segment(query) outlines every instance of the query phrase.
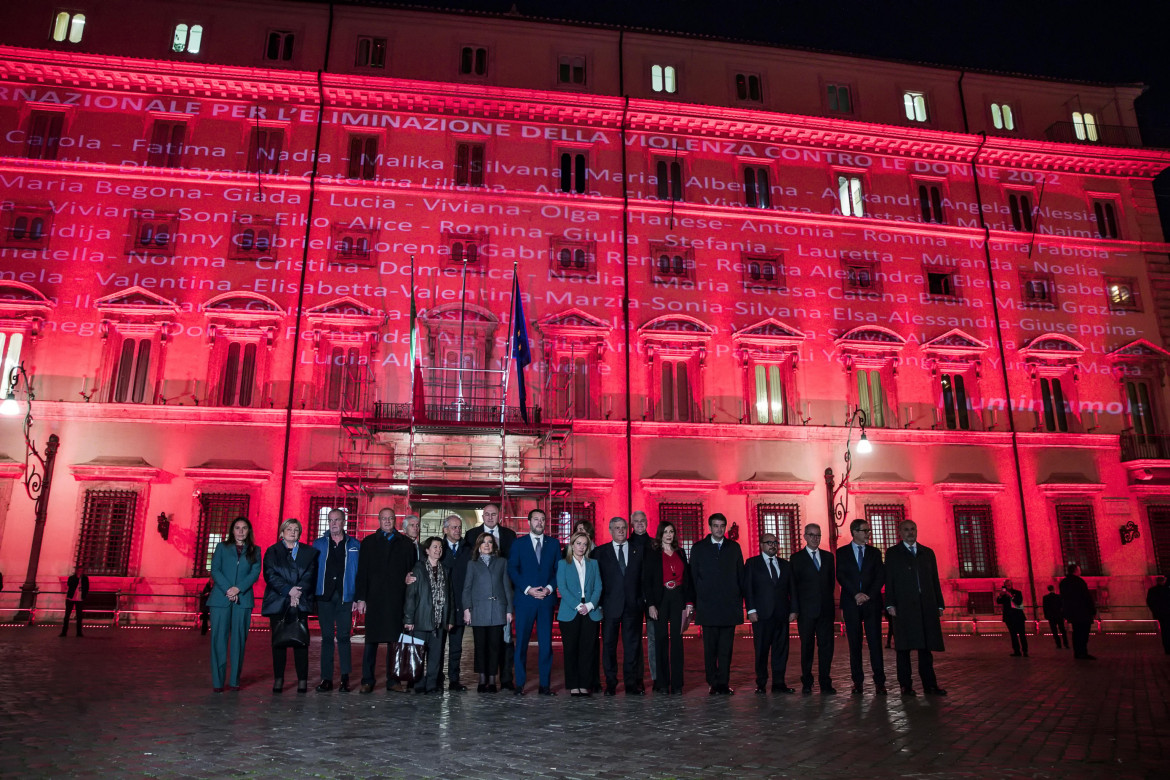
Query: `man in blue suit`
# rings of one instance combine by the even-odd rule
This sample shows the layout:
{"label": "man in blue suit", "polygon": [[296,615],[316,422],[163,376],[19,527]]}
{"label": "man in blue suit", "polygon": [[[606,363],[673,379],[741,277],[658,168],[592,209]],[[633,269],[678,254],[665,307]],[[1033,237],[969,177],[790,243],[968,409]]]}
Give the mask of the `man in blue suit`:
{"label": "man in blue suit", "polygon": [[516,634],[515,673],[516,695],[523,695],[526,681],[527,652],[534,624],[536,628],[539,651],[540,695],[555,695],[551,688],[552,644],[552,624],[555,606],[555,575],[560,553],[558,540],[544,536],[546,517],[542,510],[534,509],[527,514],[530,532],[527,536],[516,539],[509,554],[508,573],[514,589]]}

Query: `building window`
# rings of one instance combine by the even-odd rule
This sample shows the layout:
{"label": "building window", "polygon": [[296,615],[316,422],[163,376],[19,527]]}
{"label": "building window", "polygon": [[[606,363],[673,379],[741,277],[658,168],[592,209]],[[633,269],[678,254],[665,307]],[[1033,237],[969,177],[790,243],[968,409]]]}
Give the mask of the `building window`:
{"label": "building window", "polygon": [[1137,280],[1133,278],[1107,277],[1105,281],[1110,310],[1116,312],[1134,312],[1141,311],[1140,299],[1138,295]]}
{"label": "building window", "polygon": [[258,346],[256,342],[229,341],[226,348],[219,390],[216,398],[218,405],[226,407],[251,407],[255,398]]}
{"label": "building window", "polygon": [[133,254],[144,254],[156,256],[171,256],[176,252],[178,220],[176,215],[154,212],[145,212],[138,215],[134,221],[133,234],[128,253]]}
{"label": "building window", "polygon": [[960,577],[970,578],[983,577],[996,577],[998,572],[995,550],[994,530],[990,506],[983,505],[959,505],[954,507],[954,516]]}
{"label": "building window", "polygon": [[25,155],[26,159],[56,160],[58,155],[65,117],[64,113],[57,111],[34,110],[30,112],[27,128],[25,147]]}
{"label": "building window", "polygon": [[692,390],[691,366],[688,361],[678,361],[664,360],[661,367],[661,390],[659,419],[663,421],[678,421],[683,422],[698,421],[699,417]]}
{"label": "building window", "polygon": [[756,74],[736,73],[735,78],[736,99],[741,101],[758,103],[762,101],[761,77]]}
{"label": "building window", "polygon": [[559,156],[559,187],[561,192],[568,193],[584,194],[586,192],[588,172],[588,159],[585,152],[577,151],[562,151]]}
{"label": "building window", "polygon": [[76,567],[83,568],[90,576],[127,576],[135,523],[138,494],[131,490],[110,490],[88,489],[85,493],[79,542],[75,561]]}
{"label": "building window", "polygon": [[358,36],[355,55],[355,67],[384,68],[388,41],[384,38],[367,36]]}
{"label": "building window", "polygon": [[1056,515],[1063,565],[1074,563],[1079,564],[1082,576],[1102,576],[1101,561],[1092,508],[1088,505],[1061,504],[1056,506]]}
{"label": "building window", "polygon": [[828,110],[834,113],[853,114],[853,103],[851,95],[851,87],[847,85],[837,84],[829,84],[827,87],[827,100]]}
{"label": "building window", "polygon": [[461,186],[480,187],[484,186],[484,170],[485,148],[482,143],[469,143],[465,142],[456,144],[456,157],[454,170],[455,184]]}
{"label": "building window", "polygon": [[13,376],[17,371],[21,363],[21,352],[25,335],[21,332],[10,332],[0,331],[0,355],[3,359],[0,363],[0,393],[6,398],[13,387]]}
{"label": "building window", "polygon": [[378,150],[378,140],[377,136],[359,135],[351,135],[349,139],[349,148],[347,178],[372,181],[376,179],[377,174]]}
{"label": "building window", "polygon": [[153,125],[150,142],[147,148],[147,166],[154,167],[181,168],[185,137],[187,126],[186,122],[174,120],[156,120]]}
{"label": "building window", "polygon": [[865,506],[865,516],[871,527],[871,543],[880,550],[885,551],[899,543],[898,527],[905,519],[905,508],[900,505],[888,505],[873,504]]}
{"label": "building window", "polygon": [[342,345],[334,345],[329,349],[329,353],[324,392],[324,409],[352,411],[359,409],[362,382],[362,369],[367,363],[364,353],[358,346]]}
{"label": "building window", "polygon": [[53,210],[48,207],[24,207],[16,206],[4,213],[4,228],[2,238],[4,246],[16,249],[42,249],[48,246],[52,224]]}
{"label": "building window", "polygon": [[863,294],[880,293],[881,286],[877,273],[876,261],[849,259],[843,261],[843,288],[846,293],[859,293]]}
{"label": "building window", "polygon": [[52,39],[57,42],[80,43],[83,37],[86,18],[83,13],[76,13],[61,11],[55,15],[52,33]]}
{"label": "building window", "polygon": [[1093,206],[1098,235],[1103,238],[1112,239],[1118,239],[1119,233],[1115,202],[1111,200],[1099,200],[1093,200]]}
{"label": "building window", "polygon": [[584,522],[589,524],[596,535],[596,508],[594,503],[581,501],[553,501],[550,507],[549,526],[546,532],[551,536],[558,539],[563,546],[567,547],[577,524]]}
{"label": "building window", "polygon": [[1156,436],[1158,432],[1151,399],[1150,386],[1147,381],[1125,381],[1125,390],[1127,405],[1127,412],[1133,435],[1138,438],[1137,444],[1155,444],[1159,443],[1146,437]]}
{"label": "building window", "polygon": [[274,220],[262,220],[248,217],[244,220],[237,216],[237,221],[233,224],[231,242],[231,253],[234,258],[252,260],[271,258],[274,254],[273,250],[274,240],[277,235],[277,228]]}
{"label": "building window", "polygon": [[753,367],[753,384],[752,423],[757,424],[787,424],[790,409],[788,385],[790,380],[789,369],[787,365],[771,363],[756,363]]}
{"label": "building window", "polygon": [[1029,272],[1020,272],[1020,280],[1023,302],[1027,306],[1039,308],[1056,308],[1056,295],[1053,275],[1047,273]]}
{"label": "building window", "polygon": [[1072,118],[1075,136],[1077,140],[1095,142],[1099,140],[1098,129],[1096,119],[1092,113],[1084,112],[1072,112]]}
{"label": "building window", "polygon": [[653,283],[680,284],[689,285],[695,282],[695,265],[691,248],[663,245],[652,246],[652,270],[651,275]]}
{"label": "building window", "polygon": [[594,246],[591,242],[575,241],[557,238],[552,240],[550,259],[550,273],[555,278],[589,278],[596,275],[596,259]]}
{"label": "building window", "polygon": [[250,497],[245,494],[211,493],[201,493],[199,497],[198,543],[195,550],[195,558],[193,572],[193,577],[206,577],[210,572],[211,562],[217,545],[222,541],[231,541],[230,529],[235,520],[241,517],[249,518]]}
{"label": "building window", "polygon": [[858,395],[857,402],[857,407],[865,413],[867,427],[880,428],[886,427],[886,411],[887,405],[886,396],[883,386],[882,369],[878,368],[855,368]]}
{"label": "building window", "polygon": [[1004,103],[991,103],[990,108],[992,119],[993,127],[998,130],[1014,131],[1015,129],[1013,110],[1010,104]]}
{"label": "building window", "polygon": [[558,62],[558,83],[563,85],[584,86],[586,82],[586,60],[585,56],[561,55]]}
{"label": "building window", "polygon": [[257,127],[252,129],[247,169],[248,173],[278,174],[280,170],[281,155],[283,149],[284,131],[280,128],[271,128]]}
{"label": "building window", "polygon": [[770,180],[768,167],[764,165],[749,165],[744,167],[743,172],[746,205],[750,208],[760,208],[767,209],[771,207],[770,190]]}
{"label": "building window", "polygon": [[905,115],[908,120],[916,122],[924,122],[928,121],[927,101],[925,93],[917,91],[905,91],[903,95],[904,107]]}
{"label": "building window", "polygon": [[123,337],[111,378],[109,402],[118,403],[154,403],[153,388],[148,388],[153,338],[149,337],[132,338]]}
{"label": "building window", "polygon": [[1039,384],[1043,410],[1043,418],[1044,430],[1051,432],[1068,432],[1068,405],[1060,377],[1040,377]]}
{"label": "building window", "polygon": [[459,69],[459,74],[464,75],[477,76],[481,77],[486,75],[487,63],[487,50],[485,47],[469,46],[464,46],[461,50]]}
{"label": "building window", "polygon": [[659,200],[683,201],[684,197],[683,182],[683,168],[682,161],[676,157],[669,159],[658,159],[655,162],[656,195]]}
{"label": "building window", "polygon": [[1016,231],[1033,232],[1033,211],[1030,194],[1011,190],[1008,194],[1008,203],[1013,227]]}
{"label": "building window", "polygon": [[374,262],[373,248],[376,241],[376,233],[373,229],[342,226],[334,225],[333,254],[335,262],[346,264],[352,264],[362,266],[372,266]]}
{"label": "building window", "polygon": [[860,217],[865,217],[863,184],[861,176],[846,174],[837,174],[837,184],[841,215]]}
{"label": "building window", "polygon": [[957,372],[941,374],[939,379],[944,422],[947,429],[952,430],[970,430],[969,410],[970,406],[966,386],[966,379],[963,374]]}
{"label": "building window", "polygon": [[591,384],[593,361],[587,356],[576,356],[567,354],[561,356],[552,363],[550,367],[552,373],[550,390],[551,412],[554,419],[566,420],[579,419],[593,419],[592,389]]}
{"label": "building window", "polygon": [[925,273],[927,285],[927,293],[933,298],[944,298],[953,299],[958,297],[956,286],[955,273],[949,270],[928,268]]}
{"label": "building window", "polygon": [[172,50],[177,53],[199,54],[201,48],[201,42],[203,31],[202,25],[189,25],[185,23],[176,24],[172,38]]}
{"label": "building window", "polygon": [[785,289],[784,261],[782,256],[756,256],[752,255],[744,257],[741,264],[743,268],[743,282],[746,289],[754,291]]}
{"label": "building window", "polygon": [[1170,506],[1164,505],[1152,505],[1147,508],[1148,526],[1151,536],[1157,573],[1170,576]]}
{"label": "building window", "polygon": [[476,233],[445,233],[443,239],[447,254],[447,266],[463,269],[470,273],[482,273],[487,264],[486,250],[487,246],[486,234]]}
{"label": "building window", "polygon": [[946,224],[941,187],[938,183],[918,183],[918,195],[921,215],[923,222]]}
{"label": "building window", "polygon": [[701,503],[685,503],[663,502],[658,504],[658,512],[659,522],[670,522],[676,529],[677,544],[689,554],[694,543],[701,540],[706,534],[703,521],[703,508]]}
{"label": "building window", "polygon": [[329,513],[336,509],[343,512],[346,520],[345,527],[346,533],[351,536],[356,536],[358,531],[358,505],[356,496],[311,496],[309,504],[309,512],[310,534],[314,529],[317,533],[312,539],[306,540],[310,543],[316,538],[323,536],[329,532],[328,517]]}
{"label": "building window", "polygon": [[275,30],[270,30],[267,35],[264,58],[272,62],[287,62],[292,59],[295,36],[294,32]]}
{"label": "building window", "polygon": [[677,92],[677,85],[676,70],[674,66],[664,66],[655,64],[651,68],[651,88],[653,92],[660,93],[667,93],[672,94]]}
{"label": "building window", "polygon": [[787,559],[803,548],[800,532],[799,504],[758,504],[756,510],[757,541],[765,534],[774,534],[779,542],[779,548],[776,554],[782,558]]}

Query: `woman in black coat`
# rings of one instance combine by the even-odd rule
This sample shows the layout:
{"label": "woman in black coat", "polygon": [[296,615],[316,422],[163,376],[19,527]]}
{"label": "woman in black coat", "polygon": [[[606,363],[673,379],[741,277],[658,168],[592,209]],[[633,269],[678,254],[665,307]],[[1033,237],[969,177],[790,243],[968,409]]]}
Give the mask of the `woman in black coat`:
{"label": "woman in black coat", "polygon": [[404,629],[426,642],[427,650],[425,675],[413,686],[416,693],[438,693],[442,690],[438,680],[443,661],[442,652],[447,635],[454,621],[454,609],[450,573],[440,560],[445,545],[440,537],[430,537],[420,546],[425,556],[414,568],[415,581],[407,587],[404,616]]}
{"label": "woman in black coat", "polygon": [[[295,518],[283,522],[279,529],[277,542],[266,550],[263,559],[263,575],[266,585],[261,614],[270,617],[273,630],[280,624],[289,610],[295,610],[307,633],[307,621],[312,605],[317,573],[317,550],[310,545],[298,542],[303,527]],[[307,645],[293,648],[294,664],[298,680],[297,693],[307,693],[308,673],[308,649]],[[287,648],[273,646],[274,692],[279,694],[283,689],[284,675],[287,659]]]}
{"label": "woman in black coat", "polygon": [[655,692],[681,694],[683,686],[683,646],[682,642],[683,622],[689,622],[695,600],[694,589],[689,566],[684,550],[679,546],[675,526],[667,521],[660,521],[656,536],[643,561],[643,589],[649,616],[654,622],[656,657],[649,660],[656,665]]}

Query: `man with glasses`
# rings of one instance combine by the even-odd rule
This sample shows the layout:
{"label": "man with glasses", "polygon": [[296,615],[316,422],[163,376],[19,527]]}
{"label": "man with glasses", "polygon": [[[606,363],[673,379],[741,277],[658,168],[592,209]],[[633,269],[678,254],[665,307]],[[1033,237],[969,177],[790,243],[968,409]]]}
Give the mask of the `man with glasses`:
{"label": "man with glasses", "polygon": [[789,625],[796,618],[797,606],[792,589],[790,564],[778,555],[778,539],[774,534],[766,533],[760,539],[761,554],[748,559],[745,564],[745,578],[744,597],[748,619],[751,624],[755,656],[756,694],[767,693],[768,665],[770,658],[772,667],[772,692],[790,694],[796,692],[786,684],[786,670],[789,654]]}
{"label": "man with glasses", "polygon": [[849,647],[853,695],[860,695],[863,690],[864,677],[862,657],[862,633],[869,648],[870,664],[875,690],[878,695],[886,695],[882,642],[882,590],[885,578],[885,569],[880,551],[869,543],[871,532],[869,521],[863,518],[856,518],[849,525],[852,541],[836,550],[836,578],[841,587],[840,604]]}
{"label": "man with glasses", "polygon": [[821,530],[819,525],[809,522],[804,531],[805,547],[792,556],[791,562],[797,602],[797,624],[800,641],[802,694],[811,695],[813,686],[812,661],[815,650],[819,658],[818,681],[822,695],[831,695],[837,693],[831,682],[831,669],[834,646],[835,591],[834,558],[825,551],[820,550]]}

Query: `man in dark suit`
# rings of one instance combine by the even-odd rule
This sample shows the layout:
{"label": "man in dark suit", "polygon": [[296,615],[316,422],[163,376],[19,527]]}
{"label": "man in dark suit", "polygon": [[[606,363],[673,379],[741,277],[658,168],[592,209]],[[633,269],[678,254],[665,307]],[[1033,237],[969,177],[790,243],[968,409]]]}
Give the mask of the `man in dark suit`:
{"label": "man in dark suit", "polygon": [[840,605],[848,639],[853,694],[861,695],[864,678],[862,655],[862,634],[868,646],[873,681],[877,695],[886,695],[882,642],[882,617],[883,609],[882,590],[885,578],[885,569],[880,551],[868,543],[871,531],[869,520],[857,518],[850,522],[851,543],[836,550],[836,576],[841,588]]}
{"label": "man in dark suit", "polygon": [[925,694],[943,696],[948,693],[938,686],[933,664],[933,651],[944,651],[941,618],[945,608],[934,551],[917,542],[917,526],[912,520],[905,520],[898,526],[902,542],[886,550],[886,610],[895,618],[894,625],[897,676],[903,696],[914,696],[910,655],[910,650],[917,650],[919,674]]}
{"label": "man in dark suit", "polygon": [[516,540],[509,555],[508,572],[513,587],[516,629],[515,674],[515,695],[523,695],[527,676],[527,651],[535,625],[539,649],[539,693],[543,695],[555,695],[551,688],[552,644],[552,621],[555,608],[556,568],[561,554],[558,540],[544,535],[546,516],[542,510],[534,509],[528,514],[529,534]]}
{"label": "man in dark suit", "polygon": [[[501,515],[499,505],[487,504],[481,509],[482,524],[468,529],[464,537],[463,545],[468,549],[469,555],[476,556],[479,536],[483,533],[491,533],[496,539],[498,552],[500,557],[507,560],[510,554],[511,548],[517,537],[517,532],[500,524]],[[500,667],[499,672],[500,688],[514,690],[513,674],[514,662],[514,645],[511,634],[513,626],[504,626],[505,638],[504,650],[500,655]]]}
{"label": "man in dark suit", "polygon": [[[629,540],[631,544],[640,544],[644,555],[652,550],[653,537],[648,533],[648,519],[645,511],[637,510],[631,513]],[[656,684],[656,633],[654,629],[654,622],[647,614],[645,618],[647,645],[647,656],[650,660],[649,665],[651,681]],[[643,668],[639,665],[639,669]]]}
{"label": "man in dark suit", "polygon": [[1166,654],[1170,655],[1170,607],[1170,588],[1167,584],[1166,576],[1157,576],[1154,585],[1147,592],[1146,604],[1152,615],[1159,625],[1159,630],[1163,647]]}
{"label": "man in dark suit", "polygon": [[1042,607],[1045,619],[1048,621],[1057,649],[1069,649],[1069,641],[1067,635],[1062,601],[1054,586],[1048,585],[1047,592],[1042,601]]}
{"label": "man in dark suit", "polygon": [[401,533],[414,544],[415,550],[415,557],[412,564],[417,563],[425,557],[420,547],[421,519],[418,515],[410,514],[404,517],[402,524]]}
{"label": "man in dark suit", "polygon": [[769,657],[772,665],[772,692],[790,694],[796,692],[786,684],[786,670],[789,654],[789,624],[796,619],[797,603],[792,589],[791,570],[789,563],[777,556],[778,540],[774,534],[766,533],[760,538],[761,554],[748,559],[745,565],[744,588],[744,600],[752,630],[755,655],[756,694],[765,694],[767,689]]}
{"label": "man in dark suit", "polygon": [[1067,576],[1062,579],[1059,585],[1059,590],[1063,603],[1065,615],[1072,627],[1074,659],[1096,660],[1096,658],[1088,653],[1087,644],[1093,619],[1096,614],[1096,610],[1092,595],[1086,581],[1080,577],[1080,566],[1074,562],[1067,565]]}
{"label": "man in dark suit", "polygon": [[[451,597],[453,601],[453,627],[448,631],[447,659],[449,690],[454,691],[464,691],[468,688],[461,683],[461,653],[465,627],[462,598],[468,563],[471,559],[471,548],[462,542],[463,529],[462,520],[458,515],[451,514],[445,518],[443,527],[444,535],[443,552],[440,561],[451,583]],[[440,672],[440,686],[443,680]]]}
{"label": "man in dark suit", "polygon": [[641,544],[627,540],[628,529],[625,519],[615,516],[609,523],[612,542],[596,547],[591,555],[598,561],[602,588],[601,607],[602,611],[603,665],[606,680],[605,695],[615,695],[617,684],[617,643],[620,635],[623,647],[623,680],[626,694],[645,695],[643,673],[642,640],[644,601],[642,590],[642,567],[645,551]]}
{"label": "man in dark suit", "polygon": [[1026,618],[1023,608],[1023,596],[1020,590],[1013,588],[1011,580],[1004,580],[997,602],[1002,608],[1002,619],[1009,631],[1013,651],[1011,655],[1017,657],[1028,657],[1028,648],[1026,632]]}
{"label": "man in dark suit", "polygon": [[743,590],[744,566],[742,552],[738,543],[726,538],[727,520],[722,513],[713,513],[708,520],[710,534],[692,546],[691,555],[692,578],[696,593],[696,621],[702,628],[706,677],[710,694],[732,695],[735,691],[728,685],[735,627],[743,622]]}
{"label": "man in dark suit", "polygon": [[[378,513],[379,529],[365,537],[360,544],[354,606],[355,611],[365,615],[365,645],[363,655],[361,694],[372,693],[376,680],[376,666],[379,644],[392,645],[403,631],[406,587],[415,579],[411,571],[417,550],[417,546],[395,529],[395,512],[389,508],[383,508]],[[387,651],[388,670],[387,690],[394,688],[391,659]]]}
{"label": "man in dark suit", "polygon": [[831,667],[834,649],[835,585],[834,557],[819,549],[821,530],[819,524],[809,523],[804,530],[805,547],[793,555],[791,559],[794,587],[798,601],[797,624],[801,650],[801,678],[803,695],[811,694],[813,685],[812,662],[815,648],[819,660],[818,681],[822,694],[829,695],[837,693],[831,682]]}
{"label": "man in dark suit", "polygon": [[76,637],[83,637],[83,621],[84,603],[88,595],[90,587],[88,576],[86,575],[83,567],[79,565],[67,581],[67,591],[65,605],[65,614],[61,631],[59,636],[67,636],[71,611],[75,612],[76,628]]}

